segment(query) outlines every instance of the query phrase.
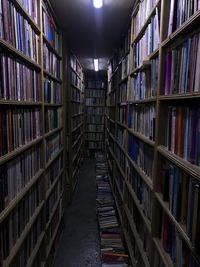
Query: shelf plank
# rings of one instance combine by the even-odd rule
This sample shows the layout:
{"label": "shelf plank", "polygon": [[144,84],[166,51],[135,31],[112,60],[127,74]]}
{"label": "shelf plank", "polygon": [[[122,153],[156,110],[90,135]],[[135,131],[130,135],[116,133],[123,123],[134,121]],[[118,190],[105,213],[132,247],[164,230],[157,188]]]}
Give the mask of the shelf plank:
{"label": "shelf plank", "polygon": [[128,132],[130,133],[142,141],[149,145],[153,147],[155,146],[155,141],[150,140],[149,138],[144,135],[134,131],[135,130],[133,130],[129,128],[127,128]]}
{"label": "shelf plank", "polygon": [[50,51],[55,54],[57,58],[61,60],[63,58],[61,56],[55,48],[53,45],[52,47],[52,45],[44,34],[43,32],[42,37],[43,35],[43,40],[46,44]]}
{"label": "shelf plank", "polygon": [[51,79],[55,81],[55,82],[62,83],[62,80],[61,79],[56,77],[49,72],[44,69],[43,71],[45,76],[47,76]]}

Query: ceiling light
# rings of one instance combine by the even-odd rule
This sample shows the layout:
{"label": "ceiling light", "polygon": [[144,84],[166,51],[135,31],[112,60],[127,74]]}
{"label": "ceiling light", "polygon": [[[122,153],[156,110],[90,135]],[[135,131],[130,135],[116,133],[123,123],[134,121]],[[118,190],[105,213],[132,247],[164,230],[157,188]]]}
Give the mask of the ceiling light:
{"label": "ceiling light", "polygon": [[96,72],[99,70],[99,64],[98,59],[94,59],[94,68]]}
{"label": "ceiling light", "polygon": [[103,5],[103,0],[93,0],[93,6],[96,8],[101,8]]}

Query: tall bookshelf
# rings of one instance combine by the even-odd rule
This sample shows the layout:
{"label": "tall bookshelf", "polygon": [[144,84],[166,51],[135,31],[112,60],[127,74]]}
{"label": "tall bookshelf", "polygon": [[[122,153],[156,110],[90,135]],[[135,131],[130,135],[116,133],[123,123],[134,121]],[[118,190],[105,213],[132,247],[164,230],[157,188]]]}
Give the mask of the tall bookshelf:
{"label": "tall bookshelf", "polygon": [[[107,155],[111,182],[123,227],[133,266],[184,266],[200,266],[199,259],[199,232],[198,225],[200,216],[199,211],[199,127],[200,123],[198,102],[199,98],[200,76],[198,67],[200,58],[199,23],[200,17],[198,1],[170,1],[162,0],[152,1],[136,1],[131,18],[130,64],[130,70],[127,76],[122,79],[121,72],[122,59],[127,56],[121,57],[121,48],[110,61],[108,69],[108,96],[107,103],[108,107],[107,122]],[[127,78],[127,92],[123,84]]]}
{"label": "tall bookshelf", "polygon": [[69,53],[68,66],[68,93],[67,97],[68,101],[67,103],[68,107],[68,125],[67,130],[68,134],[67,151],[68,151],[67,156],[68,176],[69,178],[70,194],[72,194],[74,190],[77,183],[77,178],[82,160],[83,155],[84,137],[84,93],[85,85],[83,69],[79,61],[75,55],[71,52]]}
{"label": "tall bookshelf", "polygon": [[61,230],[61,222],[63,215],[63,175],[64,171],[63,162],[63,154],[62,93],[62,74],[61,63],[62,59],[61,46],[61,35],[51,6],[48,1],[33,0],[28,2],[24,1],[9,1],[5,0],[0,2],[2,14],[0,28],[0,60],[1,64],[0,87],[1,94],[0,101],[1,110],[0,115],[1,120],[0,149],[0,257],[0,266],[4,267],[15,266],[50,266],[53,260],[55,251]]}
{"label": "tall bookshelf", "polygon": [[85,106],[86,116],[85,120],[86,128],[85,130],[86,132],[85,136],[86,140],[85,139],[86,148],[90,151],[100,150],[104,150],[105,136],[104,126],[105,124],[105,113],[106,87],[105,80],[101,79],[92,79],[88,77],[89,78],[86,77],[85,100]]}

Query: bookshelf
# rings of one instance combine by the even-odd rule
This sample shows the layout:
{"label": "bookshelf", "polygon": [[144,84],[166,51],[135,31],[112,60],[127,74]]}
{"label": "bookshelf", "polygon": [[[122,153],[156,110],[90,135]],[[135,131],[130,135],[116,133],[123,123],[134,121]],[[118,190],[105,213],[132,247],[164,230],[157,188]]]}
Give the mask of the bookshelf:
{"label": "bookshelf", "polygon": [[68,106],[67,113],[68,111],[67,122],[67,155],[66,159],[68,168],[68,182],[70,190],[70,195],[72,195],[77,183],[77,178],[82,160],[83,155],[84,137],[84,101],[85,81],[83,69],[78,59],[72,52],[68,52],[68,61],[67,59],[68,65],[67,72],[69,78],[67,82],[67,88],[68,92],[66,102]]}
{"label": "bookshelf", "polygon": [[106,88],[105,79],[95,78],[97,79],[91,79],[90,77],[86,77],[85,100],[85,106],[86,116],[85,121],[86,127],[85,132],[86,130],[86,137],[85,135],[86,141],[86,147],[90,152],[94,150],[104,150],[104,144],[105,140],[104,135],[105,131],[104,127],[105,123],[105,106]]}
{"label": "bookshelf", "polygon": [[[122,49],[127,39],[127,33],[122,45],[109,62],[108,69],[107,113],[106,128],[106,151],[111,182],[124,230],[124,234],[130,254],[133,266],[184,266],[200,266],[199,247],[199,234],[198,225],[200,216],[199,211],[199,115],[199,107],[198,103],[199,95],[200,77],[198,68],[200,55],[199,36],[200,7],[198,1],[186,1],[146,0],[144,1],[136,1],[132,11],[130,41],[126,49]],[[126,66],[128,53],[129,55],[129,71],[122,76],[123,62]]]}
{"label": "bookshelf", "polygon": [[0,144],[0,234],[1,238],[0,253],[0,267],[25,266],[50,266],[54,257],[54,247],[59,238],[59,233],[64,210],[63,205],[63,176],[65,171],[63,164],[63,129],[62,112],[63,108],[62,93],[62,70],[61,33],[56,22],[56,18],[49,2],[37,0],[23,1],[12,1],[2,0],[0,4],[2,13],[0,27],[0,121],[1,127]]}

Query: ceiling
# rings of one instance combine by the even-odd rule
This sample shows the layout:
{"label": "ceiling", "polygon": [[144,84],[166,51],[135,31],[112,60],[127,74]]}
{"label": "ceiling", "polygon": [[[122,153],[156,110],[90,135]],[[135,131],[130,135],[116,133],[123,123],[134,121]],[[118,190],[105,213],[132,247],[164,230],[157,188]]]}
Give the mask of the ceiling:
{"label": "ceiling", "polygon": [[58,21],[67,37],[69,47],[73,50],[83,65],[84,69],[93,69],[93,58],[99,58],[100,62],[99,63],[100,69],[105,69],[108,60],[113,54],[114,49],[119,47],[121,41],[130,24],[130,18],[134,1],[135,0],[104,0],[103,8],[99,9],[94,9],[92,0],[51,0],[52,5],[58,19]]}

